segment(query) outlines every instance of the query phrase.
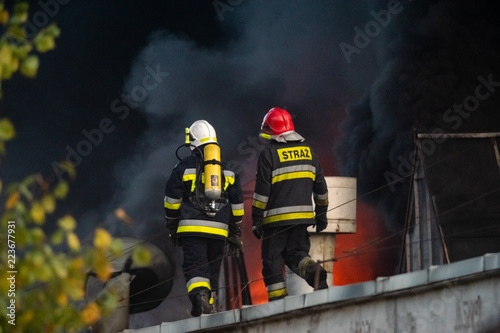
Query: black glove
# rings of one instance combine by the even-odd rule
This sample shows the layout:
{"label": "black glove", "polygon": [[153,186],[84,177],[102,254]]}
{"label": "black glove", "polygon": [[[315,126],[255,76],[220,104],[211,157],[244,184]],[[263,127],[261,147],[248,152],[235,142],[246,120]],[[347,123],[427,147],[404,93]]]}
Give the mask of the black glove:
{"label": "black glove", "polygon": [[181,246],[182,244],[182,242],[180,238],[178,238],[176,229],[169,229],[169,236],[171,241],[174,246]]}
{"label": "black glove", "polygon": [[254,235],[257,239],[261,239],[263,235],[263,232],[262,221],[255,221],[254,219],[252,230]]}
{"label": "black glove", "polygon": [[316,232],[319,233],[327,228],[328,222],[328,221],[325,215],[319,217],[317,216],[315,217],[316,225]]}
{"label": "black glove", "polygon": [[231,234],[235,236],[240,237],[241,235],[241,225],[242,221],[241,220],[233,223],[231,223],[229,225],[229,233],[231,236]]}
{"label": "black glove", "polygon": [[227,239],[227,241],[229,245],[229,254],[233,257],[239,257],[240,252],[242,252],[242,242],[239,236],[230,233]]}
{"label": "black glove", "polygon": [[165,225],[166,227],[169,231],[169,236],[174,246],[181,246],[181,241],[177,236],[177,229],[179,221],[179,219],[177,218],[172,218],[165,216]]}

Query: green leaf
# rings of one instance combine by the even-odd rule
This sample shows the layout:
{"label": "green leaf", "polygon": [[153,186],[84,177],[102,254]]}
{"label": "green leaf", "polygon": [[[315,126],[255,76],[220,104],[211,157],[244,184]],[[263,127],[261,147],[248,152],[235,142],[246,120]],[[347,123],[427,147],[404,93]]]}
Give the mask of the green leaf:
{"label": "green leaf", "polygon": [[77,224],[76,221],[73,216],[72,216],[68,214],[58,220],[58,224],[60,228],[68,232],[72,232],[76,227]]}
{"label": "green leaf", "polygon": [[51,243],[54,245],[58,245],[62,243],[64,239],[65,235],[65,234],[64,230],[60,229],[59,228],[51,237]]}
{"label": "green leaf", "polygon": [[32,78],[36,76],[38,70],[39,64],[39,58],[35,55],[31,55],[27,57],[22,61],[20,69],[21,73],[27,77],[31,77]]}
{"label": "green leaf", "polygon": [[47,35],[40,35],[36,37],[34,41],[35,47],[38,52],[43,53],[47,52],[55,48],[55,41],[53,36]]}
{"label": "green leaf", "polygon": [[151,259],[151,255],[148,249],[143,246],[139,245],[133,249],[132,256],[133,261],[137,266],[142,267],[146,266],[150,263]]}
{"label": "green leaf", "polygon": [[49,195],[45,195],[42,199],[41,201],[43,206],[47,213],[49,213],[49,214],[54,212],[56,206],[56,202],[53,196]]}
{"label": "green leaf", "polygon": [[26,2],[17,2],[13,9],[13,14],[10,19],[10,24],[14,25],[18,25],[26,22],[28,18],[28,14],[29,4]]}
{"label": "green leaf", "polygon": [[5,118],[4,118],[0,120],[0,139],[4,141],[10,140],[14,137],[16,133],[14,127],[12,123],[9,119]]}
{"label": "green leaf", "polygon": [[14,6],[13,11],[14,14],[28,14],[29,6],[28,2],[22,1],[24,2],[19,2]]}
{"label": "green leaf", "polygon": [[25,42],[26,40],[26,33],[24,29],[19,25],[10,25],[6,34],[7,35],[12,39],[16,39],[19,41],[21,41]]}
{"label": "green leaf", "polygon": [[46,35],[54,38],[59,37],[61,32],[59,28],[55,23],[51,24],[44,29],[43,33]]}
{"label": "green leaf", "polygon": [[33,220],[36,224],[42,225],[45,221],[45,211],[43,205],[39,202],[34,202],[30,210],[30,215]]}
{"label": "green leaf", "polygon": [[27,57],[29,53],[30,52],[31,52],[33,48],[32,44],[24,44],[17,46],[13,46],[12,49],[13,55],[18,58],[23,59]]}
{"label": "green leaf", "polygon": [[51,266],[54,272],[59,278],[63,279],[67,278],[68,274],[67,266],[65,260],[59,256],[55,256],[57,257],[53,257],[50,261]]}
{"label": "green leaf", "polygon": [[53,191],[54,196],[58,199],[64,199],[67,195],[69,190],[69,186],[67,182],[65,181],[60,181],[56,186]]}
{"label": "green leaf", "polygon": [[32,228],[34,229],[30,230],[31,242],[36,245],[42,245],[45,239],[45,234],[41,228]]}
{"label": "green leaf", "polygon": [[118,256],[122,255],[123,251],[123,243],[121,239],[113,239],[110,246],[110,252],[112,255],[117,257]]}

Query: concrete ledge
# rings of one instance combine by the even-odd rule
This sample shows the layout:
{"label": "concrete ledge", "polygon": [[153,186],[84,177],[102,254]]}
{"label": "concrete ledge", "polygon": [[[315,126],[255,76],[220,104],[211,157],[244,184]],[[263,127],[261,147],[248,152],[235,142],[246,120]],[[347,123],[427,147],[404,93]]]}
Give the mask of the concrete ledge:
{"label": "concrete ledge", "polygon": [[[452,317],[458,314],[464,315],[456,320],[470,320],[463,325],[473,324],[481,325],[486,324],[486,319],[496,318],[500,310],[500,305],[496,300],[500,299],[500,253],[494,253],[441,266],[433,266],[428,269],[389,277],[381,277],[373,281],[341,286],[336,286],[306,294],[291,296],[273,302],[244,307],[239,309],[177,321],[140,329],[123,331],[123,333],[169,333],[201,331],[215,331],[240,332],[241,327],[249,328],[248,332],[257,332],[264,327],[271,332],[281,332],[278,327],[288,330],[301,329],[300,318],[310,316],[314,311],[299,311],[304,308],[313,309],[321,305],[321,313],[325,313],[322,319],[327,321],[335,317],[338,324],[346,329],[338,332],[348,331],[354,327],[370,324],[372,329],[376,323],[380,325],[390,323],[411,327],[413,319],[425,320],[428,325],[441,318]],[[450,293],[447,286],[440,286],[439,282],[466,278],[472,275],[477,275],[477,279],[464,279],[464,283],[456,293]],[[483,322],[479,322],[472,307],[475,304],[482,307]],[[347,301],[360,299],[365,303],[353,306]],[[419,297],[415,297],[412,288],[418,288]],[[383,295],[395,293],[394,298],[387,299]],[[377,320],[381,317],[388,316],[385,322]],[[350,321],[345,317],[354,316]],[[396,310],[401,306],[401,314]],[[433,287],[425,288],[432,283]],[[454,325],[447,328],[453,330]],[[484,274],[490,271],[494,274]],[[442,326],[446,322],[440,322]]]}
{"label": "concrete ledge", "polygon": [[284,308],[285,306],[284,312],[288,312],[304,308],[305,300],[305,294],[301,294],[303,295],[297,295],[286,297],[284,300]]}
{"label": "concrete ledge", "polygon": [[485,271],[500,269],[500,253],[490,253],[484,255],[484,267]]}
{"label": "concrete ledge", "polygon": [[422,271],[417,271],[405,274],[397,275],[390,277],[387,284],[387,289],[383,292],[390,292],[412,288],[426,285],[429,281],[429,270],[420,270]]}
{"label": "concrete ledge", "polygon": [[202,329],[201,328],[201,317],[194,317],[196,318],[191,318],[173,322],[166,323],[162,323],[161,326],[161,331],[159,332],[180,333],[194,331]]}
{"label": "concrete ledge", "polygon": [[200,316],[200,323],[201,327],[215,327],[229,325],[237,323],[241,321],[240,312],[239,308],[234,310],[231,310],[217,313],[212,315],[204,316]]}
{"label": "concrete ledge", "polygon": [[329,293],[328,289],[324,289],[314,292],[305,294],[304,303],[304,307],[311,307],[317,305],[325,304],[328,303],[328,297]]}
{"label": "concrete ledge", "polygon": [[335,286],[329,288],[328,301],[331,302],[354,299],[355,298],[366,297],[375,295],[376,291],[376,285],[374,281],[370,281],[366,282],[354,284],[342,286]]}
{"label": "concrete ledge", "polygon": [[125,333],[161,333],[161,327],[159,324],[158,326],[144,327],[146,328],[136,329],[126,329],[122,332]]}
{"label": "concrete ledge", "polygon": [[442,281],[455,278],[469,275],[479,273],[484,271],[484,256],[461,261],[453,263],[447,265],[435,266],[431,266],[429,269],[429,283]]}
{"label": "concrete ledge", "polygon": [[263,318],[283,313],[285,310],[284,299],[280,299],[275,301],[258,305],[248,307],[241,309],[241,321],[249,321]]}

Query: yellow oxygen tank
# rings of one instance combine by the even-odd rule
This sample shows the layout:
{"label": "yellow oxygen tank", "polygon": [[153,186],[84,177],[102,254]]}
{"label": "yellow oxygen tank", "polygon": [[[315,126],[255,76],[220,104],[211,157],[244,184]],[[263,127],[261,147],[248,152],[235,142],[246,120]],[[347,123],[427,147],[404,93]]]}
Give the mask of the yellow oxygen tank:
{"label": "yellow oxygen tank", "polygon": [[187,145],[191,144],[190,143],[189,128],[185,128],[185,144]]}
{"label": "yellow oxygen tank", "polygon": [[220,198],[222,190],[221,187],[221,166],[220,147],[216,144],[207,144],[204,148],[204,180],[205,196],[214,203],[214,202]]}

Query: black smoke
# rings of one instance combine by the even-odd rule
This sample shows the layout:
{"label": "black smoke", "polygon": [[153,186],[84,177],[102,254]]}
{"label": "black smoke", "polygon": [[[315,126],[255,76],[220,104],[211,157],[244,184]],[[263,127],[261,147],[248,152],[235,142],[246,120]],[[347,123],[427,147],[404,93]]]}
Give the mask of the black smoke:
{"label": "black smoke", "polygon": [[[379,74],[360,100],[349,105],[342,127],[342,135],[336,146],[336,155],[341,165],[341,174],[358,177],[359,193],[362,199],[377,207],[386,217],[387,227],[393,231],[401,231],[405,223],[411,166],[415,149],[414,136],[417,132],[429,133],[434,132],[497,132],[500,128],[499,113],[500,91],[490,91],[487,98],[475,99],[476,87],[486,80],[496,82],[497,86],[490,87],[497,90],[500,80],[500,53],[495,46],[499,41],[500,26],[497,19],[498,3],[493,1],[401,1],[402,9],[380,34],[377,44]],[[482,87],[479,93],[486,94],[488,87]],[[379,4],[375,11],[388,9]]]}
{"label": "black smoke", "polygon": [[[170,246],[163,228],[163,188],[170,171],[177,161],[174,151],[184,140],[184,128],[200,118],[210,121],[217,130],[224,160],[233,162],[246,182],[250,182],[254,172],[259,143],[256,137],[264,114],[273,106],[287,108],[293,115],[296,128],[316,149],[331,175],[338,169],[344,175],[357,176],[361,195],[386,184],[385,171],[397,173],[400,155],[406,159],[412,148],[413,128],[431,130],[438,126],[447,129],[457,123],[443,120],[444,112],[473,92],[480,74],[500,81],[496,48],[498,37],[495,1],[401,1],[402,11],[391,16],[391,21],[371,37],[369,43],[347,58],[340,45],[344,43],[355,45],[356,26],[362,29],[375,19],[371,11],[378,13],[393,2],[324,0],[318,1],[222,1],[231,8],[220,15],[213,1],[180,0],[176,1],[150,1],[146,6],[133,1],[111,1],[91,3],[67,2],[54,17],[63,31],[55,50],[43,55],[37,80],[29,80],[18,77],[3,83],[4,97],[0,102],[2,116],[9,116],[17,127],[18,137],[7,146],[8,153],[2,171],[2,180],[15,180],[27,174],[40,171],[44,174],[52,172],[52,162],[67,158],[67,147],[75,149],[86,137],[83,132],[98,128],[103,119],[109,118],[114,127],[77,167],[78,176],[60,213],[73,213],[79,221],[79,232],[86,237],[96,225],[104,223],[117,235],[134,236],[151,240],[178,260],[180,254]],[[390,225],[400,225],[406,192],[398,187],[396,193],[387,190],[362,198],[392,216]],[[498,123],[494,109],[498,96],[495,92],[471,117],[463,118],[459,131],[479,129],[493,130]],[[141,327],[189,315],[185,308],[189,305],[175,298],[165,301],[152,315],[133,319],[133,326]],[[133,223],[128,225],[115,217],[114,210],[120,207],[126,211]],[[178,278],[173,289],[182,295],[183,285]],[[342,135],[334,156],[333,151],[338,135]]]}
{"label": "black smoke", "polygon": [[[258,152],[262,145],[257,138],[263,116],[273,106],[285,107],[293,115],[296,129],[319,151],[325,165],[334,170],[332,146],[346,101],[358,96],[372,76],[371,67],[375,49],[366,49],[358,65],[348,65],[339,47],[340,42],[349,40],[354,24],[369,17],[369,6],[365,3],[350,4],[340,1],[320,1],[312,3],[303,1],[258,1],[241,3],[222,13],[224,20],[219,22],[224,38],[209,46],[201,45],[191,38],[176,35],[168,30],[158,30],[149,36],[148,45],[141,50],[135,59],[124,87],[125,97],[147,121],[147,127],[132,150],[134,154],[119,164],[118,177],[123,185],[116,192],[109,211],[107,222],[120,234],[132,233],[146,238],[163,233],[168,251],[180,262],[179,250],[169,247],[163,227],[162,201],[164,185],[176,160],[175,149],[184,142],[184,129],[197,119],[206,119],[215,127],[222,150],[223,159],[230,162],[239,173],[247,190],[254,176]],[[169,296],[159,310],[163,315],[150,314],[148,321],[153,322],[159,318],[183,317],[187,314],[169,312],[185,290],[181,285],[177,294]],[[130,229],[113,216],[112,209],[120,206],[137,222]],[[160,84],[143,89],[152,69],[162,72],[163,80]],[[144,317],[140,317],[133,325],[144,326]],[[217,8],[213,8],[214,17],[220,18]]]}

